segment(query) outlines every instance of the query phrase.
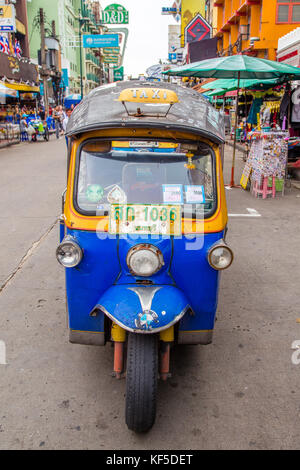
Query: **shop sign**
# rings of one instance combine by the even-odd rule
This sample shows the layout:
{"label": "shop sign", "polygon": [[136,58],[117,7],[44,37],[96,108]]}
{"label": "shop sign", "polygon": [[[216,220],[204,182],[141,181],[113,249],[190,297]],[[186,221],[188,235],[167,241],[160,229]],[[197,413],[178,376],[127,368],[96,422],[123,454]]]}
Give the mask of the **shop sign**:
{"label": "shop sign", "polygon": [[119,54],[120,52],[120,47],[106,47],[108,48],[104,48],[102,52],[103,52],[104,55],[111,54]]}
{"label": "shop sign", "polygon": [[118,58],[116,59],[108,58],[104,58],[103,61],[103,63],[108,64],[118,64],[119,60]]}
{"label": "shop sign", "polygon": [[185,44],[200,41],[205,39],[209,39],[211,37],[212,29],[211,25],[199,14],[197,14],[186,27],[185,30]]}
{"label": "shop sign", "polygon": [[119,38],[118,34],[106,34],[104,35],[83,35],[83,47],[86,48],[98,48],[115,47],[119,45]]}
{"label": "shop sign", "polygon": [[4,53],[0,52],[0,77],[5,77],[9,79],[13,79],[17,81],[30,82],[38,83],[39,82],[37,66],[29,62],[24,60],[20,60],[16,57],[10,56]]}
{"label": "shop sign", "polygon": [[184,47],[185,45],[185,30],[187,26],[199,12],[204,19],[205,16],[205,8],[206,0],[182,0],[181,3],[181,46]]}
{"label": "shop sign", "polygon": [[4,5],[0,7],[0,32],[16,32],[16,24],[15,11],[15,7],[12,5]]}
{"label": "shop sign", "polygon": [[123,66],[121,67],[115,68],[114,71],[114,81],[123,81],[124,77],[124,68]]}
{"label": "shop sign", "polygon": [[181,16],[181,0],[175,0],[172,5],[171,7],[162,7],[162,11],[161,14],[164,15],[172,15],[177,22],[180,22]]}
{"label": "shop sign", "polygon": [[128,24],[129,22],[129,13],[122,5],[116,4],[111,4],[104,9],[102,13],[102,23],[114,25],[115,24]]}

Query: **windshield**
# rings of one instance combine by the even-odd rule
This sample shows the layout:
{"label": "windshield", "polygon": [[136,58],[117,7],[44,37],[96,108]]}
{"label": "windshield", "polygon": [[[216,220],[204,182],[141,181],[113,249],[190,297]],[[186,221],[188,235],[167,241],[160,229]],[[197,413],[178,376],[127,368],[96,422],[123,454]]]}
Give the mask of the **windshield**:
{"label": "windshield", "polygon": [[155,142],[104,142],[100,140],[86,143],[81,147],[79,160],[77,166],[74,196],[74,205],[79,212],[89,215],[108,215],[112,204],[174,205],[181,206],[185,217],[205,218],[215,212],[216,202],[215,171],[215,162],[214,153],[210,146],[202,143],[189,145],[177,143]]}

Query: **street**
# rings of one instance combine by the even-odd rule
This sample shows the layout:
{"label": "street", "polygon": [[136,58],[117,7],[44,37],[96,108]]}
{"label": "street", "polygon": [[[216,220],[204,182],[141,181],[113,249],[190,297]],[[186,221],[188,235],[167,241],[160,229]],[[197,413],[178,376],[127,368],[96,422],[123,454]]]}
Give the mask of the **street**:
{"label": "street", "polygon": [[[65,302],[64,272],[55,257],[59,229],[57,219],[61,210],[61,195],[66,185],[66,147],[64,138],[57,140],[51,135],[50,142],[24,143],[0,151],[0,243],[0,340],[6,344],[6,365],[0,363],[0,449],[164,449],[295,449],[299,447],[300,396],[299,389],[300,366],[292,363],[292,343],[300,339],[299,300],[300,270],[297,250],[300,244],[299,217],[300,190],[287,188],[284,198],[261,200],[240,189],[226,190],[230,217],[227,241],[236,255],[233,265],[222,277],[214,341],[210,346],[181,347],[172,351],[172,378],[166,383],[159,383],[157,419],[153,429],[147,434],[137,435],[127,429],[124,419],[125,380],[116,381],[112,376],[113,350],[109,343],[103,348],[75,345],[68,342]],[[225,166],[225,182],[229,184],[232,148],[226,145]],[[239,180],[243,166],[242,153],[237,153],[236,184]]]}

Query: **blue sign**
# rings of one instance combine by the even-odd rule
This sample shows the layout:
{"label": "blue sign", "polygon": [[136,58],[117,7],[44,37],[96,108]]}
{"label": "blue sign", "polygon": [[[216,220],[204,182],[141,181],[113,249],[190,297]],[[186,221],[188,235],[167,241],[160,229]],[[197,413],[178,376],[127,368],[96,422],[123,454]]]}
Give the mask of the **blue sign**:
{"label": "blue sign", "polygon": [[177,53],[169,53],[169,61],[177,60]]}
{"label": "blue sign", "polygon": [[83,47],[86,48],[99,48],[114,47],[118,47],[119,45],[119,35],[117,34],[107,34],[103,35],[83,35]]}
{"label": "blue sign", "polygon": [[13,25],[1,25],[0,28],[0,32],[13,32],[14,30],[14,29]]}
{"label": "blue sign", "polygon": [[61,88],[64,88],[69,87],[69,83],[68,70],[67,68],[62,68],[62,73]]}

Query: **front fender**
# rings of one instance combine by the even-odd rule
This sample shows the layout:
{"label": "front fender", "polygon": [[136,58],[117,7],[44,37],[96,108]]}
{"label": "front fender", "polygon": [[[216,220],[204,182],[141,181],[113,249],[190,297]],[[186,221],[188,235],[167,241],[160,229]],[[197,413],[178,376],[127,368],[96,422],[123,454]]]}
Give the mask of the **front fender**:
{"label": "front fender", "polygon": [[107,290],[100,298],[98,302],[92,310],[91,315],[95,314],[98,309],[104,313],[112,320],[127,331],[138,333],[153,333],[165,330],[180,320],[190,307],[188,301],[182,291],[175,287],[171,286],[165,286],[115,285]]}

